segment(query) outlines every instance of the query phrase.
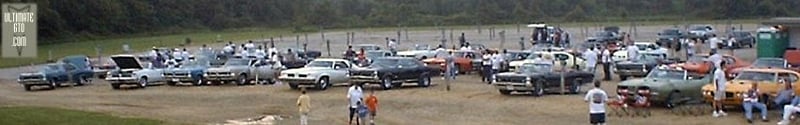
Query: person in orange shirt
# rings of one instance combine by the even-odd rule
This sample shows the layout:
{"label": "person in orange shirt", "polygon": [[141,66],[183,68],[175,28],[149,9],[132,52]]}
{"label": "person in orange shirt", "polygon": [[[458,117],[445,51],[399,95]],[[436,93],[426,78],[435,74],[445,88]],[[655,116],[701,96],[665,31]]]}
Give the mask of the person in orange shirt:
{"label": "person in orange shirt", "polygon": [[374,124],[374,120],[376,115],[377,110],[378,100],[376,96],[375,95],[375,91],[371,89],[370,94],[366,99],[366,101],[367,107],[370,113],[370,123],[371,125]]}

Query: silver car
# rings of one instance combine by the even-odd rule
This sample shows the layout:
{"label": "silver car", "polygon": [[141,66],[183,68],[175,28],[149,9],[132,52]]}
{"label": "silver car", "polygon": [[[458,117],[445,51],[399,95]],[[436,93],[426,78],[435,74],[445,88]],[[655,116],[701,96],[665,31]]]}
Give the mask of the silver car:
{"label": "silver car", "polygon": [[110,83],[113,89],[119,89],[121,85],[136,85],[141,88],[145,88],[149,84],[163,81],[162,73],[164,69],[154,67],[149,63],[142,63],[135,55],[115,55],[111,57],[111,58],[118,67],[120,69],[113,70],[108,72],[105,79],[107,81]]}
{"label": "silver car", "polygon": [[323,90],[329,88],[332,84],[339,83],[348,83],[350,79],[349,73],[349,69],[354,65],[348,61],[343,59],[315,59],[303,68],[295,69],[285,70],[280,73],[279,80],[285,83],[288,83],[292,89],[298,89],[301,87],[314,87],[317,89]]}
{"label": "silver car", "polygon": [[277,74],[281,71],[281,67],[275,65],[271,62],[265,61],[261,61],[254,59],[240,59],[231,59],[227,60],[223,66],[215,68],[209,68],[203,76],[205,80],[209,81],[213,84],[217,84],[225,82],[234,82],[238,85],[250,84],[252,80],[260,81],[265,80],[270,83],[274,83]]}

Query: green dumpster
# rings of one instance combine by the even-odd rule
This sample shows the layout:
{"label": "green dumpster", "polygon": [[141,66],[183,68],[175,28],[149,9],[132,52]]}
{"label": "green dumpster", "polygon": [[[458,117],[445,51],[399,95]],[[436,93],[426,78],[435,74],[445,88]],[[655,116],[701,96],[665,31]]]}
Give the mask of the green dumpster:
{"label": "green dumpster", "polygon": [[762,28],[758,29],[757,38],[757,57],[760,58],[768,57],[779,58],[783,58],[783,54],[784,54],[787,47],[789,47],[789,38],[787,32],[782,32],[770,27],[771,28]]}

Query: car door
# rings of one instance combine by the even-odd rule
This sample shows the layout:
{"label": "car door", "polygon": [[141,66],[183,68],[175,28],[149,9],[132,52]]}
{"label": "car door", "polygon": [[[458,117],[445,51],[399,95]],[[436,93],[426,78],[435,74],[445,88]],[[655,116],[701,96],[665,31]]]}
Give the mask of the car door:
{"label": "car door", "polygon": [[62,81],[77,81],[77,67],[71,64],[63,64],[61,69],[58,70],[57,73],[61,79],[59,80]]}
{"label": "car door", "polygon": [[254,71],[258,79],[263,79],[274,78],[274,70],[272,65],[267,63],[266,61],[262,60],[263,61],[259,61],[254,64]]}
{"label": "car door", "polygon": [[402,59],[398,61],[400,66],[395,70],[400,72],[397,74],[398,78],[403,80],[412,79],[416,78],[421,72],[418,71],[419,67],[411,60]]}
{"label": "car door", "polygon": [[148,77],[148,82],[160,82],[165,80],[161,74],[165,71],[164,70],[163,68],[159,68],[153,67],[154,66],[150,63],[146,63],[145,65],[145,69],[142,70],[141,73],[146,74]]}
{"label": "car door", "polygon": [[329,74],[331,77],[331,83],[342,83],[350,81],[348,76],[350,67],[345,61],[335,61],[333,65],[333,69]]}

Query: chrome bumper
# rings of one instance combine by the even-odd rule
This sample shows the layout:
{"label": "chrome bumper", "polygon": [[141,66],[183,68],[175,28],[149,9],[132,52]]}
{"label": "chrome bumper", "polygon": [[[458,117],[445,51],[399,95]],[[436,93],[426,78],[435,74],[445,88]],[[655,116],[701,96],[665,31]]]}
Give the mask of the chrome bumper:
{"label": "chrome bumper", "polygon": [[105,80],[112,84],[136,84],[138,83],[138,79],[134,77],[106,77],[106,79]]}
{"label": "chrome bumper", "polygon": [[498,82],[492,84],[494,87],[500,90],[520,91],[532,91],[535,89],[532,84],[520,83],[502,82]]}

